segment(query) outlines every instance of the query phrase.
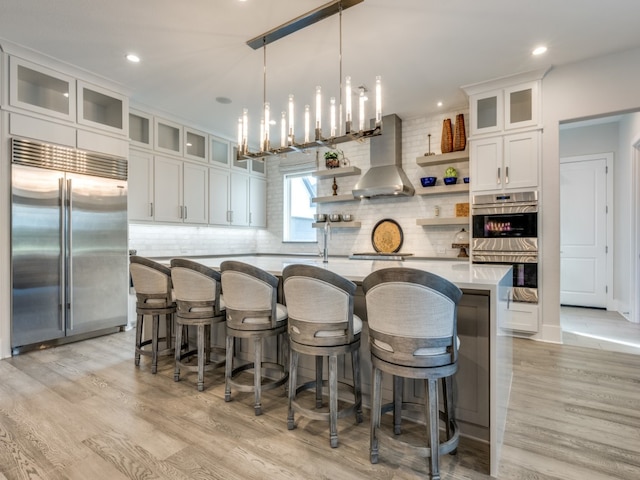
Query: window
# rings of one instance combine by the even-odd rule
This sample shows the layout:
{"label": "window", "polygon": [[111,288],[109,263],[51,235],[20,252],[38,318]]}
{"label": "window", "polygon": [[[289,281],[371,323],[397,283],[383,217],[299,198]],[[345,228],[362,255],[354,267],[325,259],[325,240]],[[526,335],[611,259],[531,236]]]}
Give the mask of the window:
{"label": "window", "polygon": [[311,172],[301,172],[290,174],[284,176],[284,210],[283,241],[292,242],[317,242],[316,233],[312,226],[315,210],[315,204],[311,201],[316,195],[316,187],[317,183],[316,178],[311,175]]}

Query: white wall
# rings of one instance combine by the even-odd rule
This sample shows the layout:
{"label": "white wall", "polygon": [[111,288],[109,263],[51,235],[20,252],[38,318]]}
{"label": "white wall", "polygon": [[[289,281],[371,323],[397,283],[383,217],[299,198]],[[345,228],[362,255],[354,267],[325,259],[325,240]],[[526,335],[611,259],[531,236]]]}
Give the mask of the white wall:
{"label": "white wall", "polygon": [[637,82],[640,77],[640,48],[624,52],[597,58],[553,69],[547,75],[542,82],[543,122],[544,128],[542,153],[541,218],[541,256],[540,273],[542,318],[542,330],[536,338],[551,341],[562,341],[559,321],[560,255],[559,203],[560,199],[559,176],[559,124],[563,121],[586,118],[608,114],[628,112],[640,109],[640,89]]}

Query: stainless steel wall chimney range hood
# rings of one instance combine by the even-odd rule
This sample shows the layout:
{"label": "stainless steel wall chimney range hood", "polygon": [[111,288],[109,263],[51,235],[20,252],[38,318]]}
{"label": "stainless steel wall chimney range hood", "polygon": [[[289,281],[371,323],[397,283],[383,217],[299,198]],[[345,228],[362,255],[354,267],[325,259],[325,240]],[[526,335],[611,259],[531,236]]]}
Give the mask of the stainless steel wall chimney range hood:
{"label": "stainless steel wall chimney range hood", "polygon": [[371,167],[362,177],[353,189],[354,197],[401,196],[414,196],[415,190],[402,168],[402,130],[401,119],[395,114],[383,116],[382,125],[382,135],[370,138],[370,161]]}

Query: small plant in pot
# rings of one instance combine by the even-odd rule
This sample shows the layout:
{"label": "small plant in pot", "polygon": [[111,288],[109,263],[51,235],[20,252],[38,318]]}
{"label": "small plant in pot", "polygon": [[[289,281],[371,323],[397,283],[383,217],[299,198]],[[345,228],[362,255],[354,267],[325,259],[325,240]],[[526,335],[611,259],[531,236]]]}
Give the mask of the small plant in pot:
{"label": "small plant in pot", "polygon": [[326,152],[325,151],[324,155],[326,167],[329,169],[336,168],[340,166],[339,154],[340,152],[336,150],[330,150]]}
{"label": "small plant in pot", "polygon": [[457,171],[454,167],[450,167],[446,169],[444,176],[444,181],[446,185],[452,185],[457,183]]}

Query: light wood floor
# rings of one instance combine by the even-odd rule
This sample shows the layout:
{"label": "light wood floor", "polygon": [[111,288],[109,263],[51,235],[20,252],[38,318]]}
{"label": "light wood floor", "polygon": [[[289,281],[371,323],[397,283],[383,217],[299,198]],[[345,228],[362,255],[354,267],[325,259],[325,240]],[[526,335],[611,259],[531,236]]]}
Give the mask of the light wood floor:
{"label": "light wood floor", "polygon": [[[133,365],[133,332],[129,331],[52,349],[28,353],[0,362],[0,479],[243,479],[425,479],[426,466],[422,460],[391,450],[382,443],[379,464],[371,465],[368,458],[369,416],[365,409],[365,422],[357,426],[350,417],[339,421],[340,448],[330,449],[326,423],[302,420],[295,431],[286,430],[286,402],[283,391],[266,392],[263,417],[254,417],[251,395],[234,393],[232,402],[225,404],[222,372],[206,376],[206,391],[197,393],[193,374],[174,384],[172,363],[165,358],[156,376],[149,372],[149,358],[143,358],[140,369]],[[640,356],[516,339],[514,346],[514,377],[499,479],[640,479]],[[483,448],[463,439],[457,456],[444,456],[442,464],[443,479],[488,479],[487,475],[473,470],[482,467]]]}
{"label": "light wood floor", "polygon": [[640,356],[640,324],[630,322],[617,312],[598,309],[561,306],[560,311],[560,321],[563,334],[563,343],[568,345],[581,346],[603,350],[632,353]]}

